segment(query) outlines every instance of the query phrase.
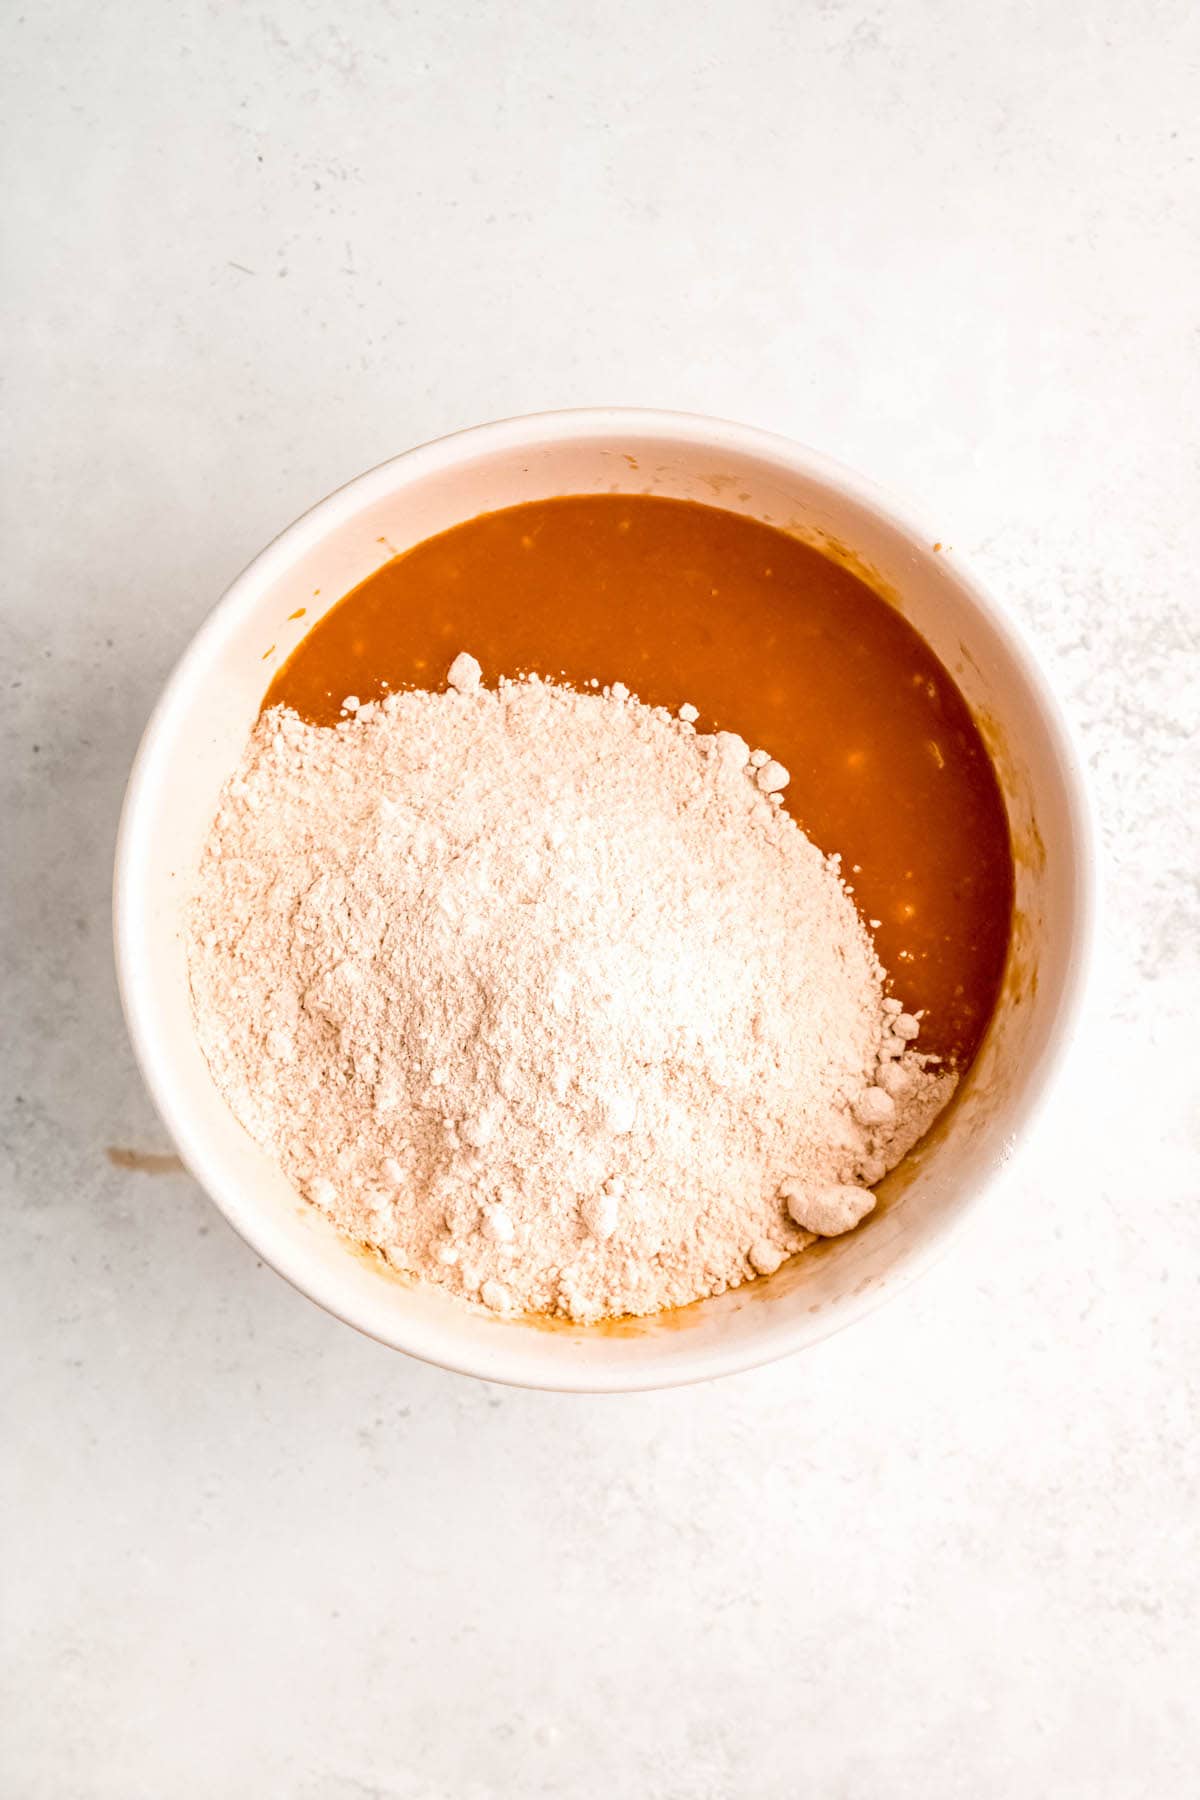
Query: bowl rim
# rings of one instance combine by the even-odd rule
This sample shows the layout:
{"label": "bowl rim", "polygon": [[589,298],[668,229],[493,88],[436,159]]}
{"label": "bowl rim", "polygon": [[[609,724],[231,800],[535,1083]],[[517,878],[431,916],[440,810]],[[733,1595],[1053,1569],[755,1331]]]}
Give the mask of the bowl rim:
{"label": "bowl rim", "polygon": [[414,1341],[401,1330],[386,1335],[363,1320],[333,1274],[305,1267],[275,1240],[263,1216],[237,1200],[209,1167],[202,1135],[193,1129],[165,1057],[160,1057],[139,962],[140,896],[135,876],[143,818],[176,710],[190,692],[193,671],[232,629],[244,605],[339,525],[404,482],[423,480],[473,457],[578,439],[658,435],[690,446],[753,456],[836,491],[931,554],[935,537],[913,507],[857,471],[787,436],[717,417],[653,408],[614,406],[569,408],[516,416],[467,427],[412,447],[346,481],[284,528],[237,574],[185,647],[163,685],[134,755],[117,829],[112,904],[117,982],[127,1029],[144,1083],[189,1172],[233,1228],[262,1260],[323,1309],[377,1341],[449,1371],[521,1387],[575,1393],[634,1392],[679,1386],[759,1367],[818,1342],[873,1311],[933,1267],[981,1205],[1048,1104],[1082,1008],[1096,933],[1096,830],[1085,765],[1076,737],[1024,628],[952,550],[938,549],[937,559],[1019,665],[1040,713],[1056,760],[1072,829],[1075,931],[1065,953],[1058,1004],[1032,1077],[1012,1104],[1004,1162],[964,1190],[922,1243],[899,1247],[894,1263],[867,1289],[830,1303],[817,1318],[804,1312],[755,1339],[697,1349],[662,1365],[655,1360],[576,1370],[569,1356],[555,1355],[555,1334],[541,1334],[534,1354],[528,1329],[524,1350],[507,1356],[499,1344],[477,1357]]}

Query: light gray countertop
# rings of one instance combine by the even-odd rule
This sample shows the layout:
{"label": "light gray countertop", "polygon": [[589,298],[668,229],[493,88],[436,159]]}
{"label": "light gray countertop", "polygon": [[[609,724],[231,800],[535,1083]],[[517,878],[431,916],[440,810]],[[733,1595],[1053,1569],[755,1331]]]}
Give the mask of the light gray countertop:
{"label": "light gray countertop", "polygon": [[[4,1565],[0,1791],[16,1800],[492,1800],[492,1796],[919,1800],[1180,1800],[1196,1791],[1200,1590],[1200,1206],[1196,695],[1200,680],[1199,13],[1183,0],[1054,4],[584,4],[152,6],[10,12],[4,61],[6,166],[3,818]],[[342,480],[409,444],[490,416],[610,400],[724,414],[794,434],[914,497],[1030,628],[1083,737],[1098,804],[1108,908],[1087,1025],[1053,1107],[967,1240],[909,1296],[800,1358],[710,1387],[603,1401],[497,1390],[414,1364],[353,1335],[258,1265],[188,1178],[116,1168],[107,1149],[170,1150],[137,1077],[118,1014],[109,948],[109,866],[123,779],[156,689],[226,582],[273,533]]]}

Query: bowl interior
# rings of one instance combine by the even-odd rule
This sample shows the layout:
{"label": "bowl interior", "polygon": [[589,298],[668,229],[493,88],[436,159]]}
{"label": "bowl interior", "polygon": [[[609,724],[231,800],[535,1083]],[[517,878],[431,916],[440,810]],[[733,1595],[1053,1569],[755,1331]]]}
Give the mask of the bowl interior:
{"label": "bowl interior", "polygon": [[[1015,1133],[1038,1095],[1078,984],[1087,910],[1086,831],[1070,749],[1037,671],[1009,627],[965,572],[861,482],[795,446],[735,427],[657,414],[563,414],[487,427],[411,452],[341,490],[286,532],[236,582],[181,661],[150,724],[130,783],[118,852],[116,914],[119,974],[134,1043],[153,1096],[189,1167],[256,1251],[319,1303],[380,1340],[445,1365],[495,1379],[566,1388],[617,1389],[669,1384],[755,1364],[826,1334],[912,1274],[1009,1155]],[[346,1245],[236,1123],[213,1085],[193,1033],[182,935],[183,908],[222,785],[237,764],[272,672],[322,613],[393,554],[478,513],[547,496],[598,491],[658,494],[716,504],[796,533],[855,565],[910,620],[954,676],[983,730],[1003,785],[1013,839],[1017,886],[1014,936],[998,1010],[975,1064],[936,1129],[883,1185],[876,1214],[854,1235],[814,1246],[770,1278],[670,1314],[591,1327],[497,1319],[398,1276]]]}

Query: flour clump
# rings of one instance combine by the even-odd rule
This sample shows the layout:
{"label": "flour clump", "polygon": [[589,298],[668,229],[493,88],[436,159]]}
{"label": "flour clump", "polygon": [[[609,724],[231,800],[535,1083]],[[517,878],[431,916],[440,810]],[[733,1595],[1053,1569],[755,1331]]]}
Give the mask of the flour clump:
{"label": "flour clump", "polygon": [[533,677],[483,687],[478,662],[465,650],[453,660],[448,691],[393,694],[323,728],[280,708],[263,713],[224,796],[203,858],[189,919],[188,958],[198,1037],[216,1082],[236,1116],[314,1206],[394,1266],[495,1311],[559,1313],[584,1321],[678,1305],[771,1272],[819,1232],[849,1228],[874,1202],[868,1191],[930,1125],[956,1080],[914,1049],[921,1022],[884,993],[885,975],[838,871],[778,803],[787,772],[736,737],[640,704],[622,685],[583,694]]}

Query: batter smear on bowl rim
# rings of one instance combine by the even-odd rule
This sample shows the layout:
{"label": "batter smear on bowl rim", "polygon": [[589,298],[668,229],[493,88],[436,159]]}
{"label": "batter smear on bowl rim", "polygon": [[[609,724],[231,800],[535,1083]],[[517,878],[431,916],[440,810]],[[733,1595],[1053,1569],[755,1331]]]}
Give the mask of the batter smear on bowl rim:
{"label": "batter smear on bowl rim", "polygon": [[345,1234],[380,1251],[393,1266],[498,1311],[557,1313],[583,1321],[677,1306],[771,1272],[814,1237],[852,1229],[874,1207],[872,1188],[926,1130],[955,1087],[956,1067],[921,1048],[924,1019],[893,993],[837,858],[817,848],[783,804],[790,776],[778,757],[730,730],[702,730],[695,705],[647,706],[618,681],[582,691],[534,676],[485,684],[474,656],[452,645],[446,689],[347,696],[337,725],[308,720],[270,696],[212,829],[190,915],[189,962],[198,1033],[215,1080],[241,1123]]}

